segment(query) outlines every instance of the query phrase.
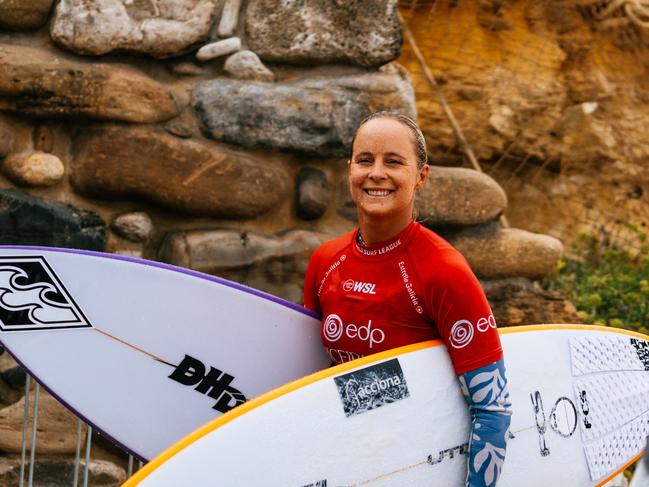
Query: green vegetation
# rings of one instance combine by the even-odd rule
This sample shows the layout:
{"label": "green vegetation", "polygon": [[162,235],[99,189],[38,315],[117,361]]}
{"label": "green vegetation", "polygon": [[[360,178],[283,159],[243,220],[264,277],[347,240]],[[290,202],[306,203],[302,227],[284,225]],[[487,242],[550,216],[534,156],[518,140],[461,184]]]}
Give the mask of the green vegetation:
{"label": "green vegetation", "polygon": [[578,243],[571,248],[568,256],[560,262],[556,269],[545,281],[545,286],[549,289],[560,291],[575,304],[584,323],[588,323],[623,328],[649,334],[649,246],[646,234],[632,226],[628,227],[637,234],[639,251],[635,253],[603,245],[591,234],[581,234]]}

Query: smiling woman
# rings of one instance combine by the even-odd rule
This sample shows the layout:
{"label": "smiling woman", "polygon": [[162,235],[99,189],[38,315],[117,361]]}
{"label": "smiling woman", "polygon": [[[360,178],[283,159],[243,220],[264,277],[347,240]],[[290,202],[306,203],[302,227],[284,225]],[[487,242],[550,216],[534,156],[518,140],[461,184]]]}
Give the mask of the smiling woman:
{"label": "smiling woman", "polygon": [[400,115],[393,115],[388,112],[378,112],[366,118],[361,124],[352,143],[353,152],[349,161],[349,175],[351,196],[358,209],[361,237],[367,244],[389,239],[401,231],[412,220],[415,192],[424,185],[428,174],[427,159],[424,138],[417,126],[407,117]]}
{"label": "smiling woman", "polygon": [[473,428],[469,445],[467,486],[496,486],[505,455],[507,430],[511,413],[503,356],[494,318],[483,291],[464,258],[449,244],[433,232],[413,221],[415,194],[426,182],[429,170],[424,137],[414,121],[402,115],[389,112],[376,112],[362,121],[352,142],[352,152],[348,165],[351,196],[357,207],[359,228],[319,247],[311,257],[305,279],[304,306],[322,314],[321,339],[332,361],[340,363],[378,352],[439,337],[445,342],[461,388],[473,417]]}

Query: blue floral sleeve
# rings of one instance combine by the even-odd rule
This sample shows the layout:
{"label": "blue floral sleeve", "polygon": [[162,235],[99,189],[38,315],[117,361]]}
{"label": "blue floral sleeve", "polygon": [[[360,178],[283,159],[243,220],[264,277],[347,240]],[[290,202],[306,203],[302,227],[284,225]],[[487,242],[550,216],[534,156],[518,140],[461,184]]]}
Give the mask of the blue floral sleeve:
{"label": "blue floral sleeve", "polygon": [[466,483],[466,487],[491,487],[496,486],[505,457],[507,439],[512,410],[507,389],[504,361],[502,359],[496,362],[463,374],[459,378],[462,392],[468,404],[472,418],[472,429],[469,442],[468,467]]}

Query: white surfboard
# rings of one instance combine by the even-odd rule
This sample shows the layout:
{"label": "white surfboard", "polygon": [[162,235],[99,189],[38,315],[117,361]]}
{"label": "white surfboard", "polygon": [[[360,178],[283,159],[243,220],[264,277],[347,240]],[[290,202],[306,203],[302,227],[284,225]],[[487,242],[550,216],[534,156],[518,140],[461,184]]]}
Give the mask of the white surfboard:
{"label": "white surfboard", "polygon": [[[146,465],[124,485],[169,486],[180,485],[270,487],[430,486],[463,486],[465,477],[470,419],[445,348],[437,341],[399,348],[357,360],[309,376],[264,395],[207,424]],[[619,330],[579,325],[553,325],[508,328],[501,330],[513,410],[507,453],[498,487],[549,486],[582,487],[600,485],[636,459],[645,446],[649,426],[649,337]],[[489,451],[479,459],[493,469],[497,452]]]}
{"label": "white surfboard", "polygon": [[150,459],[201,425],[248,399],[328,366],[329,361],[320,344],[319,331],[320,323],[315,314],[297,305],[249,288],[208,275],[149,261],[93,252],[31,247],[0,247],[0,342],[42,385],[75,413],[115,442],[141,459]]}

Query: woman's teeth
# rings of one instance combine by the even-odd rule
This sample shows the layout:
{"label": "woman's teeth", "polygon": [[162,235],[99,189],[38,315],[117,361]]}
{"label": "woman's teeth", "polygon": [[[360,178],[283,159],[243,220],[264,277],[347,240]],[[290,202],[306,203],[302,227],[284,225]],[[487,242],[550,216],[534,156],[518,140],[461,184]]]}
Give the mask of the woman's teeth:
{"label": "woman's teeth", "polygon": [[386,196],[390,194],[392,192],[389,190],[369,189],[364,190],[371,196]]}

